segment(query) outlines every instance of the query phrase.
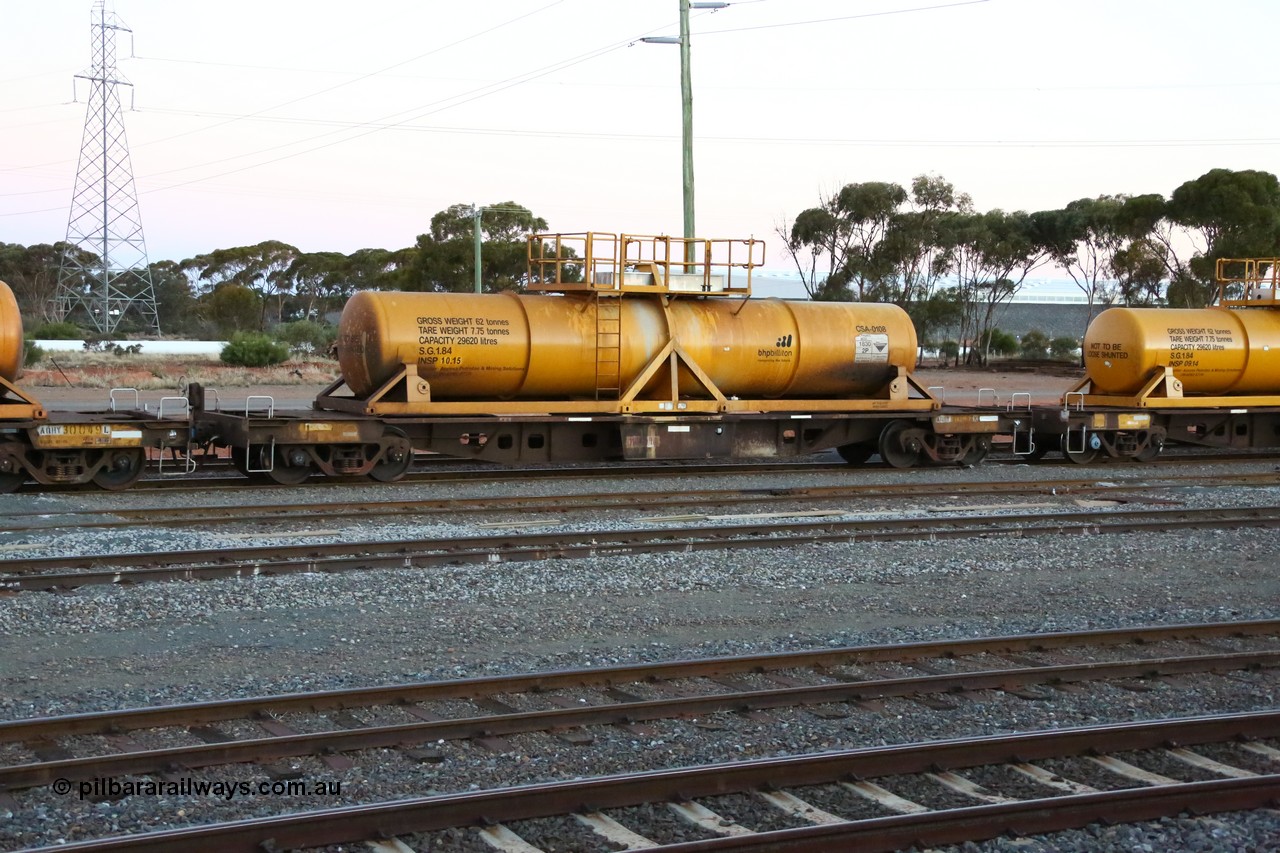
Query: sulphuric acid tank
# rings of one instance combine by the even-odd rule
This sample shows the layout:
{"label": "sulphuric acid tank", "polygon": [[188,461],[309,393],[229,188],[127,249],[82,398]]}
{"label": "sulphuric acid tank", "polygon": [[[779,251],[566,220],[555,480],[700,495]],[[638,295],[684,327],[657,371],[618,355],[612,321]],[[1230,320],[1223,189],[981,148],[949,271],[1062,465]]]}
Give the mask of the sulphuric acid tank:
{"label": "sulphuric acid tank", "polygon": [[1189,309],[1109,308],[1097,316],[1087,330],[1083,345],[1086,371],[1096,394],[1129,395],[1138,392],[1158,369],[1168,366],[1182,383],[1184,393],[1193,395],[1280,394],[1280,311],[1259,308],[1238,310],[1222,308]]}
{"label": "sulphuric acid tank", "polygon": [[23,332],[21,318],[15,297],[7,284],[0,280],[0,377],[10,381],[16,380],[23,364]]}
{"label": "sulphuric acid tank", "polygon": [[[665,312],[658,299],[560,295],[417,293],[361,291],[349,299],[341,318],[337,346],[342,377],[356,396],[368,395],[397,373],[404,364],[417,364],[418,375],[430,383],[432,399],[558,399],[595,396],[600,385],[600,365],[615,364],[616,388],[626,389],[671,340],[727,395],[742,398],[842,398],[874,393],[915,362],[916,334],[907,314],[895,305],[721,298],[671,300]],[[709,396],[693,374],[679,369],[679,394],[689,397]],[[648,389],[654,395],[670,393],[669,379],[655,378]]]}

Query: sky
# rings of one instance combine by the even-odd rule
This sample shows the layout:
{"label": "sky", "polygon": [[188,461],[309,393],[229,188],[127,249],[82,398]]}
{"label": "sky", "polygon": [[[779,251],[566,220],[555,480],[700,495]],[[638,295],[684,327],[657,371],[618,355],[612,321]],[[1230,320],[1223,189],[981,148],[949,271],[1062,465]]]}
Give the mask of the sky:
{"label": "sky", "polygon": [[[518,202],[562,232],[682,233],[680,62],[677,45],[639,43],[641,36],[678,36],[678,0],[371,0],[361,4],[316,0],[226,0],[201,4],[168,0],[106,0],[132,32],[118,35],[118,73],[134,85],[121,92],[149,260],[180,260],[216,249],[280,239],[305,252],[410,247],[435,214],[455,204]],[[690,13],[697,235],[765,240],[767,268],[789,268],[777,231],[847,183],[941,175],[983,210],[1052,210],[1084,196],[1170,192],[1214,167],[1280,172],[1280,69],[1265,44],[1280,27],[1280,4],[1269,0],[740,0],[721,10]],[[52,243],[65,238],[89,88],[73,77],[91,67],[91,0],[0,1],[0,243]]]}

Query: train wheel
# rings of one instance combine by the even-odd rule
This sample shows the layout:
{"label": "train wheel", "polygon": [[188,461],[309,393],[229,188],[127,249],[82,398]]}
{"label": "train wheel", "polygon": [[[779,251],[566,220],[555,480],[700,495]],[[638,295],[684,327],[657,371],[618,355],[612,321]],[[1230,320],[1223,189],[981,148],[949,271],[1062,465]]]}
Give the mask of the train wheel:
{"label": "train wheel", "polygon": [[108,490],[122,490],[132,485],[140,478],[145,466],[144,452],[140,449],[108,451],[106,455],[106,464],[93,475],[92,480],[99,487]]}
{"label": "train wheel", "polygon": [[309,477],[313,471],[312,463],[309,455],[302,448],[277,447],[275,453],[274,464],[271,471],[264,472],[266,477],[273,482],[283,485],[296,485],[301,483]]}
{"label": "train wheel", "polygon": [[253,468],[265,468],[265,462],[262,458],[262,447],[256,447],[251,451],[238,447],[232,447],[231,452],[231,458],[233,466],[240,473],[247,478],[257,480],[263,480],[267,478],[266,472],[259,470],[250,470],[250,455],[252,452]]}
{"label": "train wheel", "polygon": [[876,444],[870,442],[857,442],[840,446],[836,450],[843,460],[851,466],[860,466],[867,462],[869,458],[877,452]]}
{"label": "train wheel", "polygon": [[983,441],[975,441],[974,445],[960,458],[960,464],[967,466],[976,466],[985,460],[988,456],[991,450],[990,443]]}
{"label": "train wheel", "polygon": [[1157,458],[1163,449],[1162,443],[1149,439],[1147,445],[1132,458],[1139,462],[1150,462]]}
{"label": "train wheel", "polygon": [[6,494],[16,491],[22,484],[26,482],[27,478],[26,473],[0,473],[0,494]]}
{"label": "train wheel", "polygon": [[380,482],[391,482],[401,479],[412,464],[413,458],[413,452],[412,445],[405,433],[395,428],[388,428],[386,434],[395,438],[394,442],[386,450],[382,458],[369,472],[369,477]]}
{"label": "train wheel", "polygon": [[1103,443],[1097,433],[1090,433],[1083,436],[1084,448],[1077,450],[1072,447],[1071,434],[1067,433],[1060,438],[1060,448],[1064,456],[1073,463],[1082,465],[1093,464],[1103,453]]}
{"label": "train wheel", "polygon": [[1100,450],[1091,446],[1079,451],[1068,449],[1068,437],[1063,435],[1061,441],[1061,449],[1064,456],[1073,463],[1081,465],[1085,465],[1093,463],[1099,456]]}
{"label": "train wheel", "polygon": [[889,422],[882,431],[878,446],[879,453],[884,462],[894,468],[911,468],[919,462],[921,450],[918,439],[909,434],[916,428],[912,422],[903,420],[895,420]]}
{"label": "train wheel", "polygon": [[1037,462],[1045,458],[1051,450],[1059,447],[1059,440],[1052,440],[1047,437],[1034,445],[1034,449],[1030,453],[1022,455],[1022,459],[1029,462]]}

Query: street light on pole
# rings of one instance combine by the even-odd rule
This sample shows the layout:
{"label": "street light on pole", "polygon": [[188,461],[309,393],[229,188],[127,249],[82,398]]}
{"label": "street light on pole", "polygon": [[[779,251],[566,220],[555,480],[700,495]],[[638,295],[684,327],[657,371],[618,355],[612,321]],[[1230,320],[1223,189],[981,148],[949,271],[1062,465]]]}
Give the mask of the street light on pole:
{"label": "street light on pole", "polygon": [[[689,9],[705,9],[716,10],[728,7],[730,2],[692,2],[688,0],[679,0],[680,37],[644,37],[639,40],[646,43],[667,44],[676,44],[680,45],[682,113],[682,169],[684,236],[687,241],[695,237],[694,177],[692,143],[692,95],[690,65]],[[692,242],[686,242],[686,260],[692,260]]]}

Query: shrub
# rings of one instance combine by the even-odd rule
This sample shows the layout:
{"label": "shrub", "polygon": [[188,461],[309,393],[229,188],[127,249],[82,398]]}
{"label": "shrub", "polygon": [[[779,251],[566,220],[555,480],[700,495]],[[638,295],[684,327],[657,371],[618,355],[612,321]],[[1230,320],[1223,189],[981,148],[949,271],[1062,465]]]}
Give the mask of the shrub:
{"label": "shrub", "polygon": [[55,323],[44,323],[31,330],[27,335],[32,339],[55,340],[76,340],[84,338],[84,332],[72,322],[57,322]]}
{"label": "shrub", "polygon": [[29,340],[24,342],[24,367],[31,367],[46,357],[46,351]]}
{"label": "shrub", "polygon": [[307,356],[325,353],[336,339],[337,327],[305,319],[278,325],[273,331],[276,339],[289,345],[293,353]]}
{"label": "shrub", "polygon": [[1022,336],[1019,345],[1022,357],[1029,359],[1042,359],[1046,357],[1049,344],[1049,339],[1045,333],[1036,329],[1032,329]]}
{"label": "shrub", "polygon": [[953,340],[942,341],[938,348],[940,353],[944,358],[953,359],[959,356],[960,350],[960,346],[958,342]]}
{"label": "shrub", "polygon": [[290,357],[289,345],[274,340],[265,333],[237,332],[223,349],[220,356],[222,361],[229,364],[250,367],[260,367],[284,362]]}
{"label": "shrub", "polygon": [[979,351],[987,351],[1000,356],[1010,356],[1019,350],[1018,340],[1014,335],[996,328],[983,333],[979,338]]}
{"label": "shrub", "polygon": [[1075,358],[1080,345],[1074,338],[1067,336],[1053,338],[1049,345],[1050,353],[1053,358],[1066,360]]}

